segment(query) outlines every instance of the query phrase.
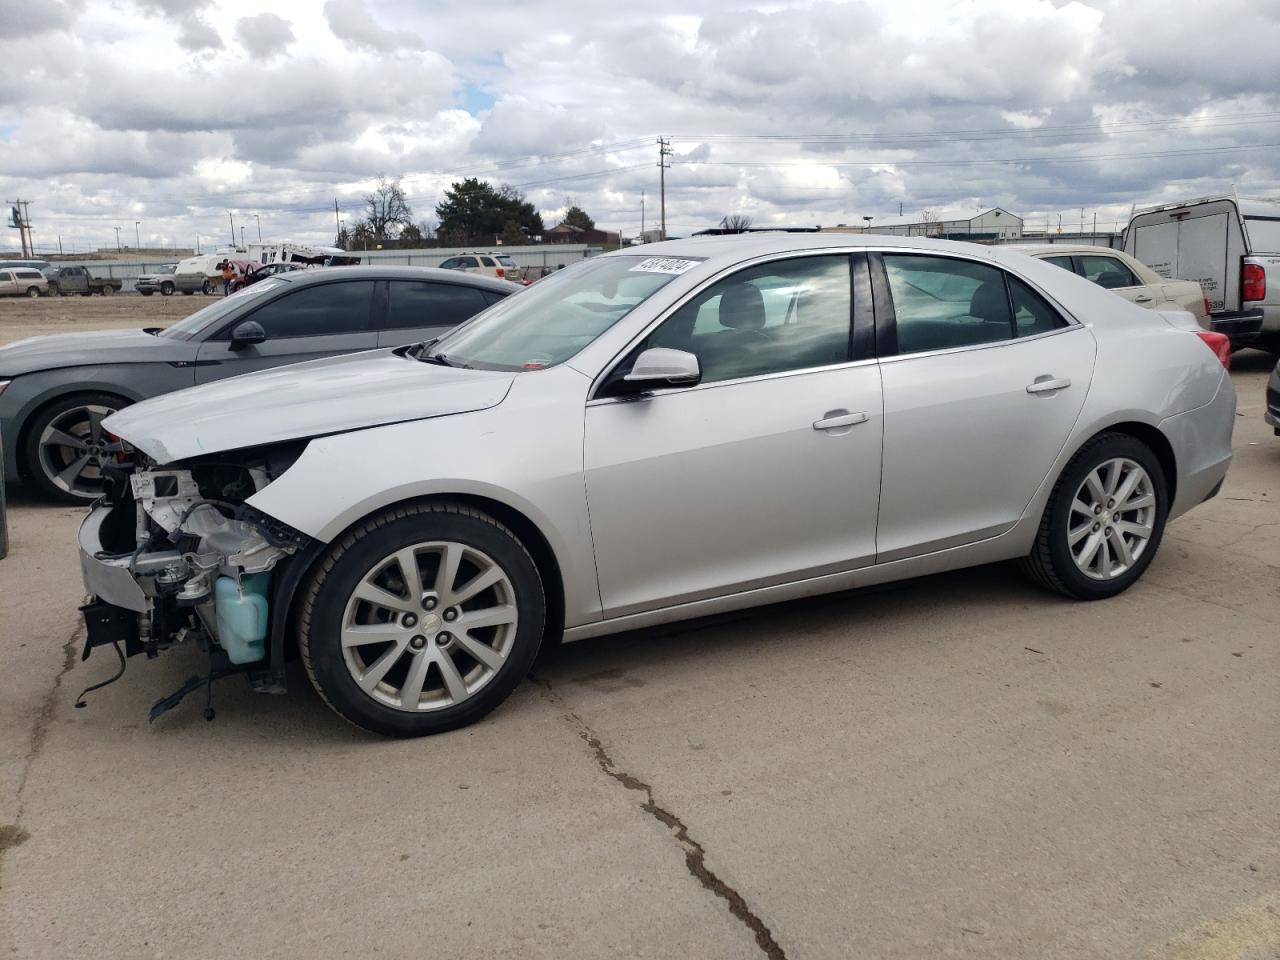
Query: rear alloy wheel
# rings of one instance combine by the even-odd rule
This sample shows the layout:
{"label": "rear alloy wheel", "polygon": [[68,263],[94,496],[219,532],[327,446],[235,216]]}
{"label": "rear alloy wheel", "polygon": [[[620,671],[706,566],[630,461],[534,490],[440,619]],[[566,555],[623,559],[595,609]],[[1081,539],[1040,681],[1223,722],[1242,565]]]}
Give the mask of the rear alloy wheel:
{"label": "rear alloy wheel", "polygon": [[516,536],[486,513],[455,503],[428,503],[394,509],[362,523],[338,541],[320,565],[303,602],[299,626],[300,647],[306,669],[318,692],[337,713],[362,728],[389,736],[419,736],[451,730],[477,721],[499,705],[531,667],[542,639],[545,606],[542,582],[535,564]]}
{"label": "rear alloy wheel", "polygon": [[1032,553],[1023,561],[1024,568],[1042,585],[1077,599],[1092,600],[1113,597],[1131,586],[1151,563],[1161,541],[1168,510],[1167,482],[1161,465],[1149,447],[1129,435],[1103,434],[1086,445],[1066,467],[1048,503]]}
{"label": "rear alloy wheel", "polygon": [[121,398],[105,394],[80,394],[64,398],[38,412],[26,431],[25,464],[28,476],[44,493],[61,502],[84,504],[97,498],[104,492],[102,468],[123,450],[122,442],[110,438],[102,428],[102,420],[127,404]]}

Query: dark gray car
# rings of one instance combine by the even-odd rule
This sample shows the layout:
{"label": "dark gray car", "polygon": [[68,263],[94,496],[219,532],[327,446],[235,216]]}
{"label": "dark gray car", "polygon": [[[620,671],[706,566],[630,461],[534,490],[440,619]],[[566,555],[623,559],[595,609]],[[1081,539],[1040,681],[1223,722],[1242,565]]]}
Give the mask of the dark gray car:
{"label": "dark gray car", "polygon": [[22,480],[65,502],[88,502],[102,492],[101,464],[115,456],[120,445],[100,428],[103,417],[133,402],[195,385],[284,364],[431,339],[522,288],[508,282],[446,270],[409,267],[349,267],[301,271],[269,278],[213,303],[168,328],[102,331],[31,338],[0,348],[0,429],[6,480]]}

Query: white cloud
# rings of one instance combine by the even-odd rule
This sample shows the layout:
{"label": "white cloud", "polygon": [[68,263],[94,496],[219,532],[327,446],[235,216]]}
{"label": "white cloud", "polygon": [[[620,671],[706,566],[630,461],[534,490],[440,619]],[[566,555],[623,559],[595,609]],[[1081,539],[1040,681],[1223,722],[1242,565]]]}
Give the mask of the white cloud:
{"label": "white cloud", "polygon": [[266,60],[283,53],[296,39],[288,21],[276,14],[268,12],[253,16],[241,18],[237,23],[235,30],[238,41],[254,59]]}

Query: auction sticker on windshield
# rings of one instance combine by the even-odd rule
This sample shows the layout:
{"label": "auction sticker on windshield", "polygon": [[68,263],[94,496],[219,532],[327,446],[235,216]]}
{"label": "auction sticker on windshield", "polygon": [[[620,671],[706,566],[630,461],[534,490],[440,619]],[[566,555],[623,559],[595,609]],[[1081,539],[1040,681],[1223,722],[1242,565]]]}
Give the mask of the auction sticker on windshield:
{"label": "auction sticker on windshield", "polygon": [[700,260],[653,257],[642,260],[639,264],[631,268],[631,272],[649,272],[676,275],[684,274],[700,264]]}

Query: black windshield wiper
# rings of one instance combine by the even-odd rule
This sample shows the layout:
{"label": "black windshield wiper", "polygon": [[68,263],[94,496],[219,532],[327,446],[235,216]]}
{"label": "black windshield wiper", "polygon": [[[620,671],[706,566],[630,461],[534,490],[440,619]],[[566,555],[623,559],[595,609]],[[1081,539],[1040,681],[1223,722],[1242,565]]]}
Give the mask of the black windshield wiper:
{"label": "black windshield wiper", "polygon": [[443,366],[467,369],[472,369],[469,365],[450,359],[445,353],[436,353],[432,354],[424,354],[419,356],[419,360]]}

